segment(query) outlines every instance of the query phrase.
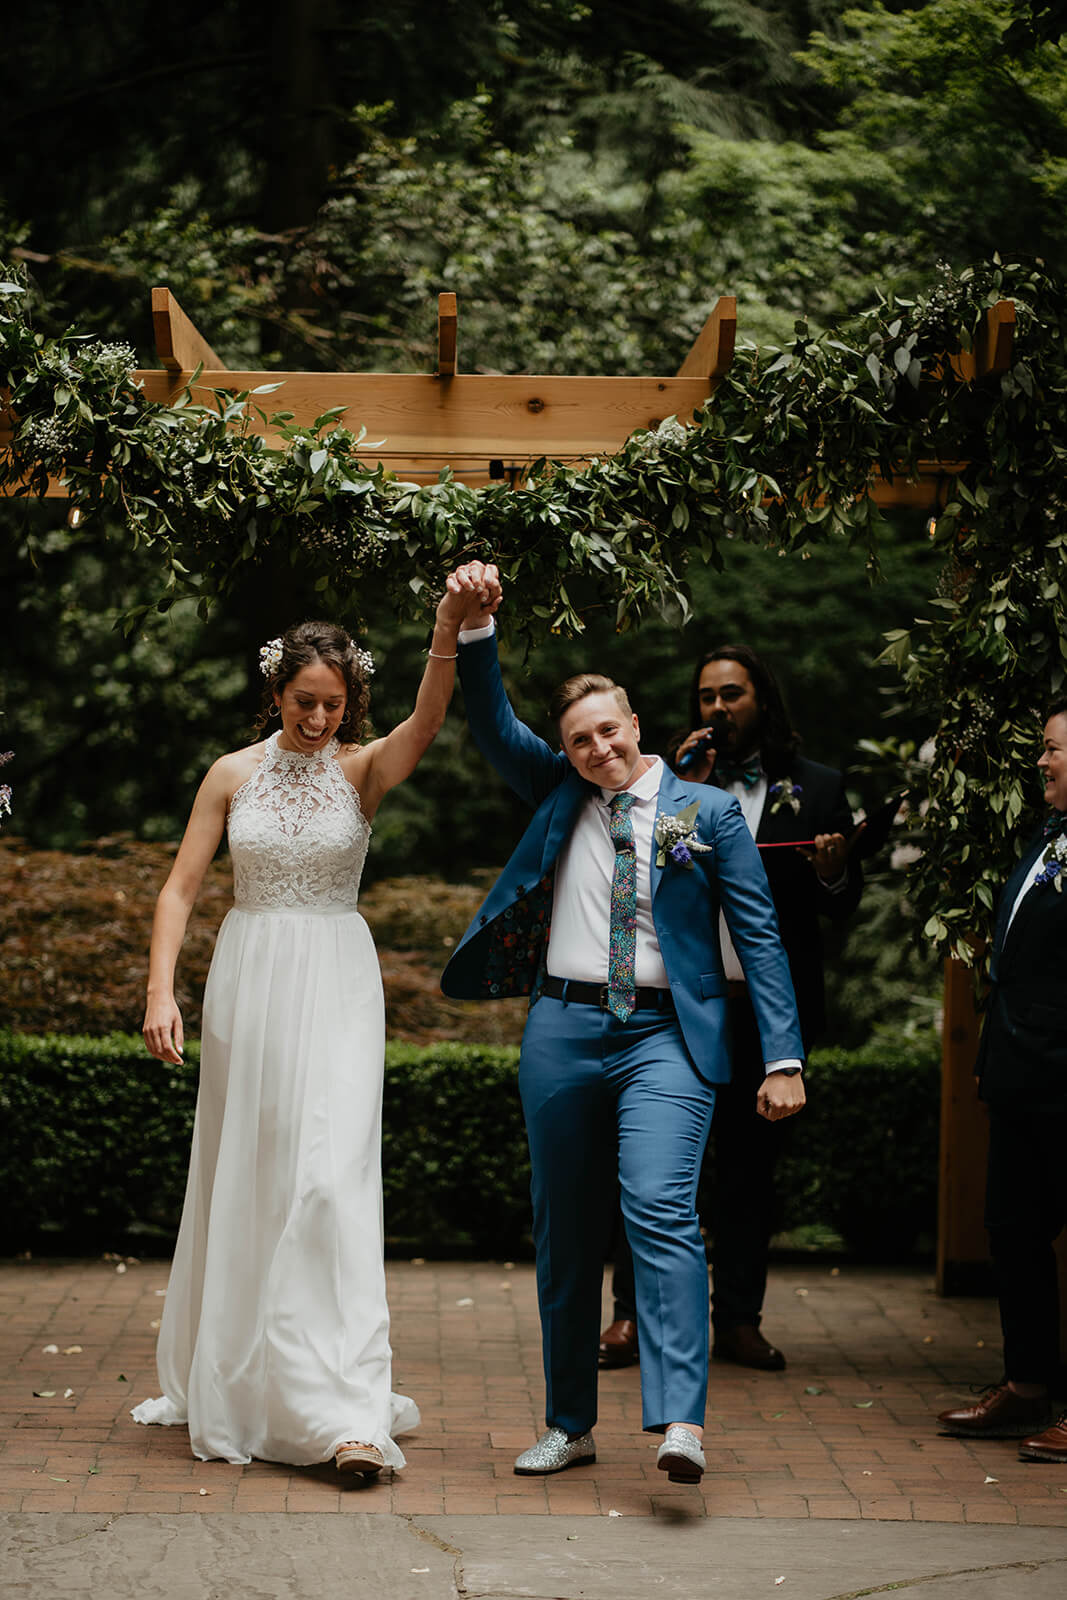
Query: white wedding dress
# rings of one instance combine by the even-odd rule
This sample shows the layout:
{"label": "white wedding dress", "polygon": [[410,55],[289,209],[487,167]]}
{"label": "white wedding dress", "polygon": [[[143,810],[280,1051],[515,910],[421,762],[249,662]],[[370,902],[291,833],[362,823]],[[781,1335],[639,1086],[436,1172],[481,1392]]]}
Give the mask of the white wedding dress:
{"label": "white wedding dress", "polygon": [[252,1457],[304,1466],[330,1459],[343,1441],[373,1443],[393,1468],[405,1465],[394,1436],[419,1425],[415,1403],[393,1393],[383,1253],[380,1148],[384,1050],[384,1008],[379,966],[370,932],[356,905],[370,833],[356,794],[335,758],[337,741],[310,755],[283,750],[277,733],[267,741],[261,765],[232,799],[228,826],[236,900],[221,926],[205,991],[200,1084],[184,1209],[162,1317],[157,1356],[162,1395],[133,1409],[138,1422],[187,1423],[195,1456],[244,1464]]}

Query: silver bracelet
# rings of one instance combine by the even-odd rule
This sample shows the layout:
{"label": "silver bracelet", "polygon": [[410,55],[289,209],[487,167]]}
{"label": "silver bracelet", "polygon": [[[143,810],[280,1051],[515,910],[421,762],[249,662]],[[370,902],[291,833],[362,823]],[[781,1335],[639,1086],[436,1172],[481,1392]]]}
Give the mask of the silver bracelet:
{"label": "silver bracelet", "polygon": [[458,659],[458,653],[451,655],[444,655],[433,652],[432,648],[427,650],[427,654],[430,659],[449,661],[453,661]]}

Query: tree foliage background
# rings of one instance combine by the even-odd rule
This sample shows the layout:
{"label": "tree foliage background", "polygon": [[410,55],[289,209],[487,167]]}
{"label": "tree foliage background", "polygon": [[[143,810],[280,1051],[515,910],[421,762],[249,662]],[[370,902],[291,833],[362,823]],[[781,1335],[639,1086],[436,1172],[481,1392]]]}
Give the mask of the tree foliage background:
{"label": "tree foliage background", "polygon": [[[458,290],[463,369],[489,371],[674,372],[719,292],[737,293],[742,335],[787,344],[799,317],[816,333],[891,295],[905,300],[936,281],[938,266],[1021,252],[1064,270],[1067,86],[1058,7],[993,0],[931,0],[926,5],[748,4],[741,0],[669,0],[654,13],[612,4],[397,4],[376,15],[324,1],[155,6],[112,1],[76,14],[56,3],[23,9],[9,26],[0,86],[16,131],[0,183],[0,255],[28,269],[35,326],[53,334],[72,323],[107,340],[130,340],[142,365],[153,365],[147,290],[165,282],[229,364],[269,369],[418,370],[431,366],[436,291]],[[204,621],[184,602],[121,638],[114,617],[154,597],[152,560],[116,531],[67,528],[60,504],[0,504],[5,742],[16,746],[17,828],[37,843],[68,844],[106,832],[173,838],[209,759],[245,737],[258,695],[253,667],[259,642],[319,604],[310,584],[263,566]],[[874,665],[888,630],[897,630],[901,665],[947,552],[927,541],[924,516],[898,517],[882,544],[883,583],[870,585],[863,558],[839,540],[796,560],[734,541],[721,572],[691,567],[693,624],[649,623],[622,638],[595,616],[580,641],[553,639],[507,662],[519,708],[537,721],[551,683],[591,660],[632,685],[651,747],[680,725],[692,659],[725,636],[746,638],[778,667],[811,756],[848,766],[861,738],[921,742],[937,723],[936,692],[904,706],[891,673]],[[519,822],[509,797],[481,770],[455,718],[413,782],[392,799],[376,827],[375,870],[464,871],[502,856]],[[358,609],[380,664],[373,714],[382,728],[404,713],[417,680],[421,629],[398,625],[371,581]],[[1023,761],[1027,704],[1011,730]]]}

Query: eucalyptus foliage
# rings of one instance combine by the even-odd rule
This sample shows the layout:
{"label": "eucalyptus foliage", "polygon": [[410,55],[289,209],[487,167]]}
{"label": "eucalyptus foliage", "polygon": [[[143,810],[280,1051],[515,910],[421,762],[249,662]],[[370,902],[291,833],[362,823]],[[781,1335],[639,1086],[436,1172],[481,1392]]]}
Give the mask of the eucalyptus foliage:
{"label": "eucalyptus foliage", "polygon": [[[0,331],[0,382],[8,387],[14,427],[0,482],[25,494],[43,494],[49,474],[61,476],[76,508],[120,511],[131,539],[153,551],[162,577],[159,611],[194,593],[203,612],[279,552],[338,609],[356,609],[368,575],[385,586],[400,615],[423,616],[446,568],[473,555],[495,559],[522,602],[522,625],[531,639],[546,631],[581,632],[586,617],[608,607],[622,629],[653,609],[686,617],[685,564],[695,556],[719,566],[723,539],[740,538],[786,552],[835,537],[863,546],[876,573],[880,512],[865,492],[876,467],[886,476],[914,476],[919,460],[967,461],[936,527],[947,573],[928,620],[889,641],[908,690],[939,722],[922,821],[924,851],[914,870],[914,890],[934,946],[969,957],[969,938],[987,930],[994,888],[1004,876],[1037,792],[1028,779],[1041,704],[1062,683],[1067,647],[1063,600],[1067,313],[1062,289],[1042,268],[995,262],[942,279],[916,301],[886,301],[834,334],[817,337],[800,321],[788,349],[741,349],[711,401],[690,426],[670,419],[655,431],[636,433],[615,456],[576,469],[539,461],[520,487],[469,488],[444,473],[435,485],[409,485],[362,461],[359,434],[330,411],[306,429],[281,410],[270,419],[283,444],[271,449],[249,424],[267,393],[218,397],[216,406],[148,404],[131,377],[129,352],[72,334],[52,340],[36,334],[25,313],[24,284],[11,274]],[[968,346],[986,308],[1004,296],[1016,300],[1017,326],[1011,369],[998,380],[959,382],[945,354]]]}

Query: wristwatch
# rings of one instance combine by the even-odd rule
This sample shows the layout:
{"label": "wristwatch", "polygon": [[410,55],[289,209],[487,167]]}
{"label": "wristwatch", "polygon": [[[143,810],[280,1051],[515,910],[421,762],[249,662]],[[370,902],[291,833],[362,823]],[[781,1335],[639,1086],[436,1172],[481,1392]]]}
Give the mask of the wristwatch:
{"label": "wristwatch", "polygon": [[802,1071],[801,1067],[779,1068],[773,1075],[778,1076],[788,1076],[790,1077],[800,1075]]}

